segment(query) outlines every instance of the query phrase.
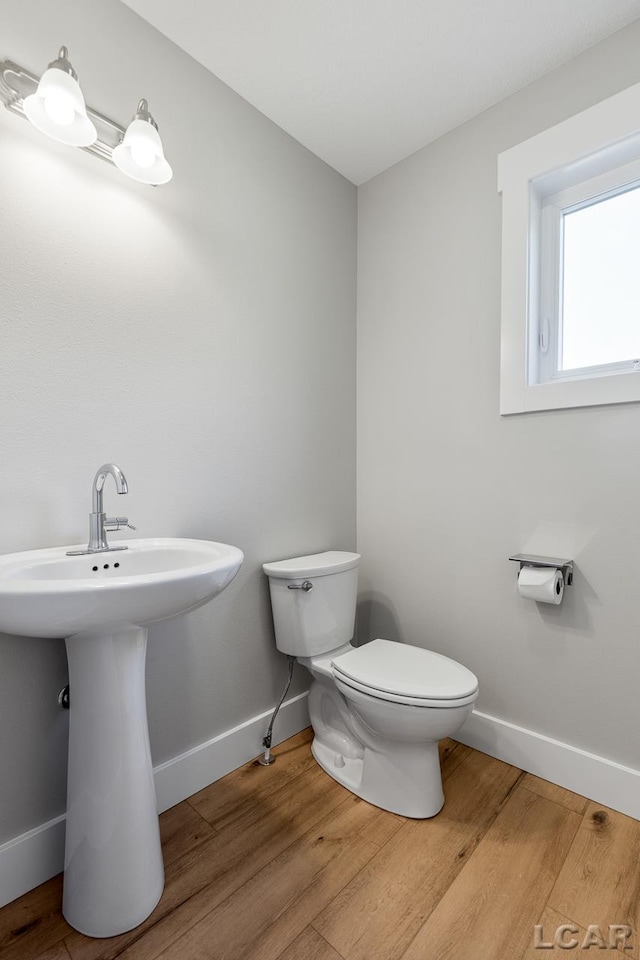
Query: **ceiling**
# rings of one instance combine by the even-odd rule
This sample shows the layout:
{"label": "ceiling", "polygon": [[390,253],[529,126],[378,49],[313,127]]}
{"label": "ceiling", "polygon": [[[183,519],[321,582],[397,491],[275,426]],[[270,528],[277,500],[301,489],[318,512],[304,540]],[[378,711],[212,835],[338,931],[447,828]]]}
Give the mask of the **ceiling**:
{"label": "ceiling", "polygon": [[134,10],[282,128],[355,184],[360,184],[495,103],[563,63],[640,16],[640,0],[179,0],[124,0]]}

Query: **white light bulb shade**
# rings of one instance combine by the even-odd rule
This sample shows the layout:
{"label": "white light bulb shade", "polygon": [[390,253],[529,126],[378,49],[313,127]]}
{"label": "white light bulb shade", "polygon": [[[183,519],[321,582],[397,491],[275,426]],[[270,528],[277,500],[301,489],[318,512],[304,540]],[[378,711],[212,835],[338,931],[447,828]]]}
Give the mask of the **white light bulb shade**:
{"label": "white light bulb shade", "polygon": [[70,145],[83,147],[93,144],[97,138],[96,128],[87,115],[84,99],[78,82],[68,73],[56,67],[51,67],[43,74],[35,93],[24,99],[24,112],[32,124],[43,133],[60,142]]}
{"label": "white light bulb shade", "polygon": [[160,185],[168,182],[173,176],[172,170],[164,155],[161,139],[157,130],[151,123],[141,119],[135,119],[129,124],[122,142],[113,151],[112,158],[114,163],[123,173],[140,182],[152,185]]}

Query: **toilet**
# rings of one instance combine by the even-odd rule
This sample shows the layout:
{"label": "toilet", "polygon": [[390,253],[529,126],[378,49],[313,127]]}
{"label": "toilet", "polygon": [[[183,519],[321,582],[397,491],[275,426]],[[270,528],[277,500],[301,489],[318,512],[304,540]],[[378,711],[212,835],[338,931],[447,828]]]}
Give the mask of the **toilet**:
{"label": "toilet", "polygon": [[352,646],[356,607],[359,553],[331,551],[262,565],[269,582],[277,648],[306,667],[314,677],[309,694],[309,711],[314,734],[312,752],[319,765],[333,778],[361,798],[383,809],[411,818],[428,818],[438,814],[444,802],[437,742],[455,734],[469,716],[478,695],[478,680],[470,670],[453,660],[432,651],[386,639],[376,639],[360,647]]}

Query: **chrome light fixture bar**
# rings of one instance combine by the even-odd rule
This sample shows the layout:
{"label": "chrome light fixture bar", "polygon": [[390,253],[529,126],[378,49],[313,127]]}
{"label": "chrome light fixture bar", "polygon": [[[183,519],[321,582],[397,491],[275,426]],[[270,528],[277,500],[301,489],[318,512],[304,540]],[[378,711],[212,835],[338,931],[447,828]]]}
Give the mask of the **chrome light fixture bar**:
{"label": "chrome light fixture bar", "polygon": [[[30,122],[42,132],[55,139],[76,146],[114,165],[129,177],[150,185],[159,185],[171,179],[172,170],[165,158],[157,125],[148,110],[147,101],[140,101],[136,115],[127,129],[95,109],[85,104],[75,73],[69,61],[67,48],[62,47],[56,60],[51,63],[42,78],[10,60],[0,61],[0,100],[11,113]],[[135,122],[151,131],[151,136],[140,136]],[[68,130],[75,125],[77,137]],[[123,163],[115,158],[124,153]]]}

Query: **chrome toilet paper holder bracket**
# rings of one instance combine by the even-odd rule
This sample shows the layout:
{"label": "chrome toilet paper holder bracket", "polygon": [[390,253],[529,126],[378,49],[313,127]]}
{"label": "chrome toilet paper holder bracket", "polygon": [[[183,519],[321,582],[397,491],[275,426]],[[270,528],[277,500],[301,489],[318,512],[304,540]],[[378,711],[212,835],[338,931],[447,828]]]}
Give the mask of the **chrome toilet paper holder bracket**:
{"label": "chrome toilet paper holder bracket", "polygon": [[570,586],[573,582],[574,563],[572,560],[539,556],[531,554],[517,554],[509,557],[509,561],[514,561],[519,563],[519,573],[526,566],[561,569],[565,585]]}

